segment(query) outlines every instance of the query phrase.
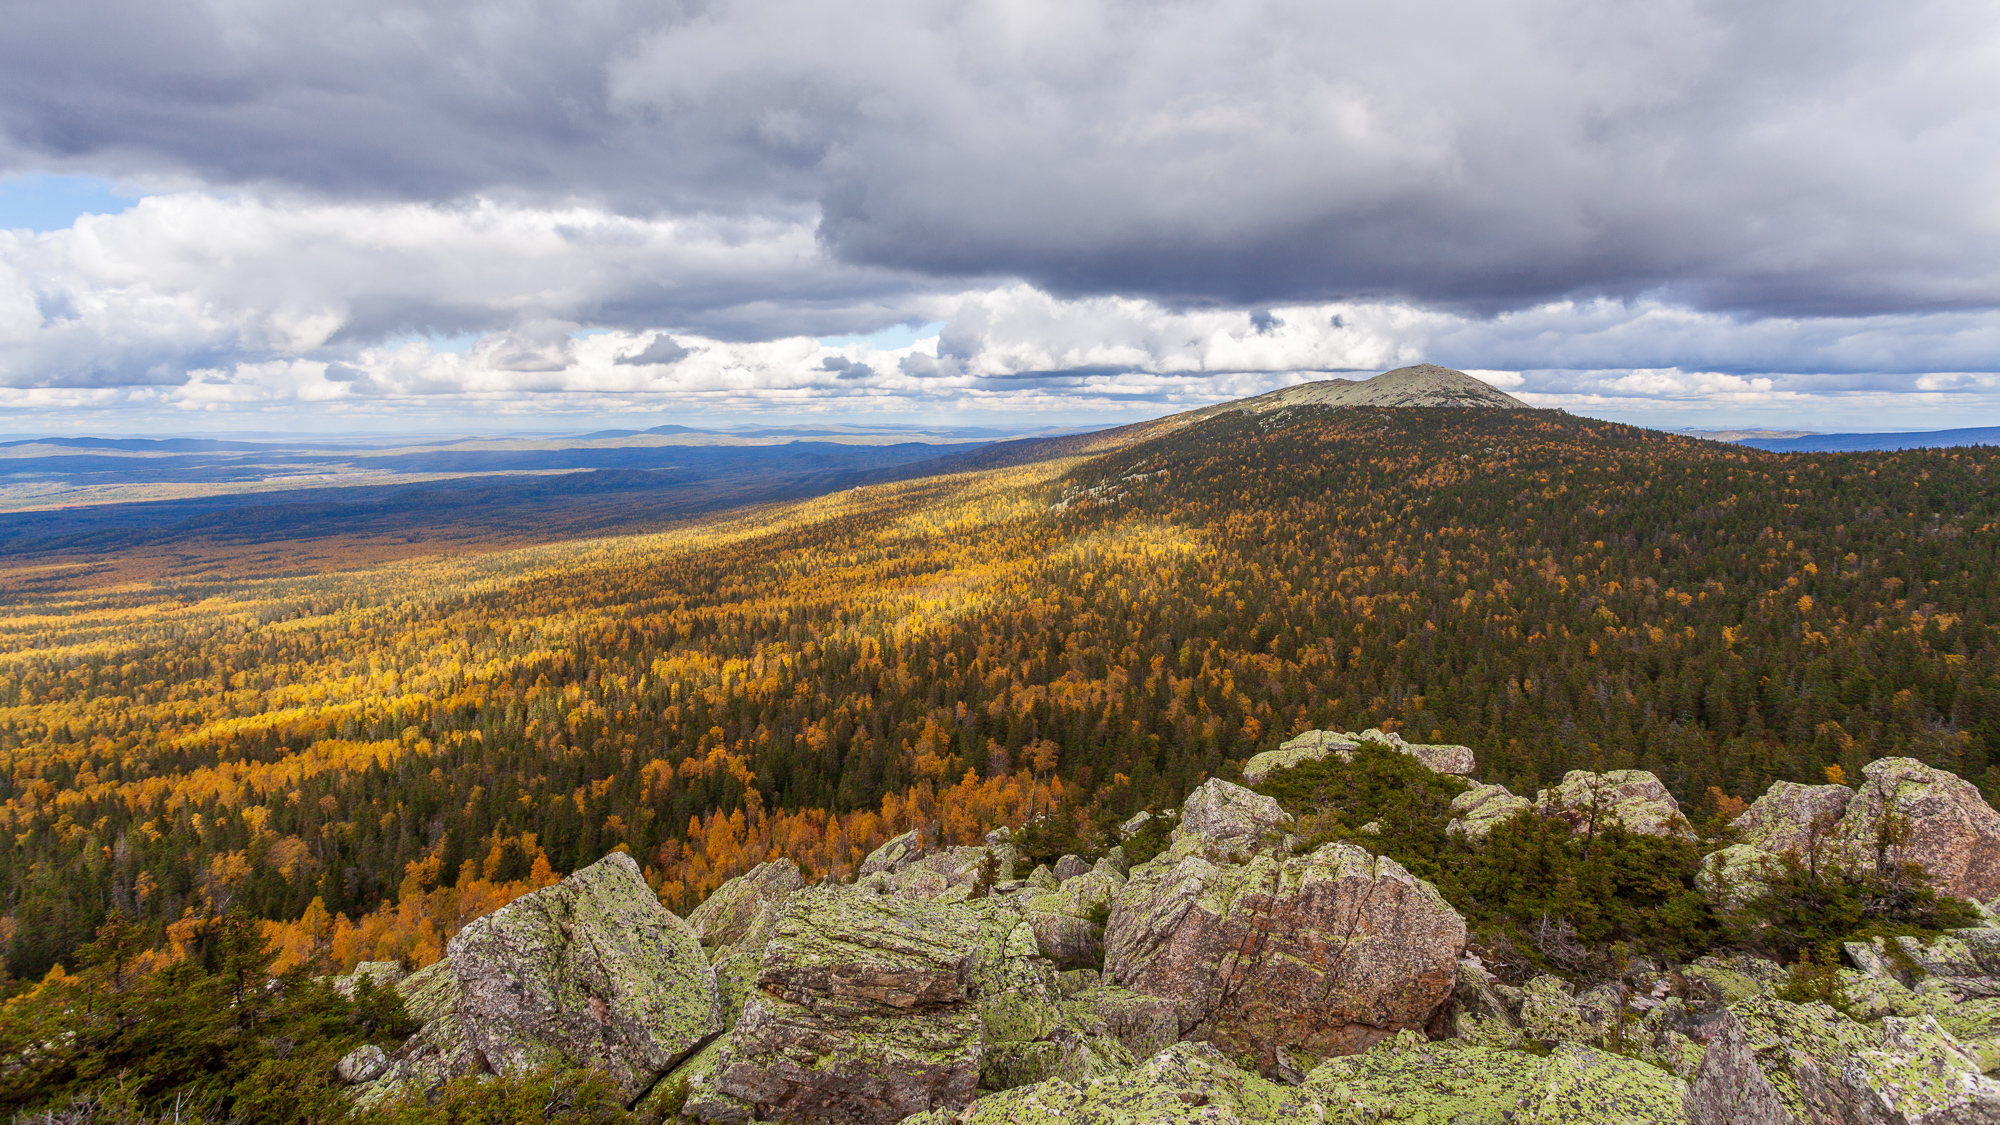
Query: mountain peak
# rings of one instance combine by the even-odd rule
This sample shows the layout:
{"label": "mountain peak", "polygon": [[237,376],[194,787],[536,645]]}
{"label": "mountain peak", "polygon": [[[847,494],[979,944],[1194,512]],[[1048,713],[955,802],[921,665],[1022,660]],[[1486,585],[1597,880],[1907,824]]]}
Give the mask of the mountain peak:
{"label": "mountain peak", "polygon": [[1526,404],[1463,372],[1429,363],[1394,369],[1367,380],[1332,379],[1311,382],[1208,408],[1209,412],[1245,410],[1259,413],[1299,405],[1528,409]]}

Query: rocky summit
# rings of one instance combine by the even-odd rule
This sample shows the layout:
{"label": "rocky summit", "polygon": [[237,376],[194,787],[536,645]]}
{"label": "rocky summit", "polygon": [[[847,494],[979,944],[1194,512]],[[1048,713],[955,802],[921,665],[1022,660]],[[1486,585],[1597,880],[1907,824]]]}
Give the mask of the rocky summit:
{"label": "rocky summit", "polygon": [[[1807,961],[1807,976],[1745,952],[1713,952],[1676,966],[1638,955],[1567,975],[1523,959],[1491,968],[1467,947],[1471,927],[1430,882],[1356,842],[1301,839],[1302,824],[1272,796],[1209,778],[1179,808],[1130,818],[1125,845],[1030,866],[1020,832],[997,829],[979,846],[945,846],[921,831],[894,837],[865,859],[854,882],[811,885],[789,860],[766,862],[722,885],[685,922],[661,908],[630,858],[619,853],[466,926],[439,962],[406,976],[396,963],[367,963],[333,982],[337,990],[393,986],[422,1027],[393,1050],[369,1044],[340,1059],[336,1075],[365,1108],[467,1075],[518,1075],[552,1064],[601,1071],[642,1121],[795,1122],[809,1125],[1277,1125],[1289,1122],[1442,1125],[1941,1125],[2000,1120],[2000,924],[1847,942],[1841,963]],[[1827,873],[1922,869],[1942,885],[1974,893],[1990,887],[1993,811],[1971,786],[1908,759],[1871,763],[1859,788],[1776,784],[1709,845],[1700,892],[1725,913],[1803,855]],[[1470,751],[1316,730],[1253,762],[1265,778],[1371,744],[1414,758],[1451,793],[1452,833],[1476,840],[1504,823],[1590,841],[1613,827],[1662,847],[1690,847],[1696,831],[1657,778],[1641,771],[1572,772],[1532,800],[1468,781]],[[1799,981],[1820,981],[1823,1000],[1799,995]]]}

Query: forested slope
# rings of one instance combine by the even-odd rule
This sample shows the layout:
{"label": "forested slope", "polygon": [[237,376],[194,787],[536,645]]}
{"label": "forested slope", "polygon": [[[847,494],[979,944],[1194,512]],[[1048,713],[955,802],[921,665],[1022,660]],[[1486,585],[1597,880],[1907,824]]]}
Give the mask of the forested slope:
{"label": "forested slope", "polygon": [[116,909],[185,944],[226,907],[302,924],[272,929],[293,954],[426,959],[470,916],[623,844],[675,908],[771,853],[840,874],[890,833],[924,822],[959,840],[1056,804],[1078,829],[1164,802],[1302,728],[1401,725],[1411,736],[1473,745],[1484,777],[1528,792],[1576,767],[1653,769],[1689,807],[1896,752],[1959,771],[1995,792],[2000,758],[2000,665],[1996,667],[1993,450],[1780,456],[1543,412],[1297,408],[1263,416],[1223,415],[1102,454],[874,487],[657,534],[568,543],[474,557],[414,560],[310,578],[212,579],[38,592],[0,615],[0,828],[8,969],[39,976]]}

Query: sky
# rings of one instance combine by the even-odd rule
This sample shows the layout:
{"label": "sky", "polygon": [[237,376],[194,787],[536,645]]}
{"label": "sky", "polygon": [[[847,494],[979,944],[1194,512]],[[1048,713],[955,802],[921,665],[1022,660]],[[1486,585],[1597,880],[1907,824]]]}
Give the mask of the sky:
{"label": "sky", "polygon": [[2000,8],[1984,3],[1474,1],[994,0],[577,0],[571,4],[74,0],[19,7],[0,36],[0,431],[129,433],[766,422],[801,419],[1045,426],[1134,420],[1301,382],[1428,362],[1464,369],[1534,405],[1656,426],[1903,430],[2000,424]]}

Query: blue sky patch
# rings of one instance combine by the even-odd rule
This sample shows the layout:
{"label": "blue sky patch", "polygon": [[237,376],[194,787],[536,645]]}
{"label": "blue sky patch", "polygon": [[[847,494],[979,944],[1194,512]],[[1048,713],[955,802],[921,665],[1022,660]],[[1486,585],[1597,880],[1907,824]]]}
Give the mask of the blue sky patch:
{"label": "blue sky patch", "polygon": [[138,201],[139,196],[122,192],[113,182],[99,177],[37,174],[0,178],[0,229],[26,229],[39,232],[67,229],[83,214],[121,214]]}
{"label": "blue sky patch", "polygon": [[831,347],[846,347],[859,344],[877,350],[887,351],[908,347],[919,340],[939,335],[947,322],[934,322],[921,325],[894,325],[871,334],[819,338],[821,344]]}

